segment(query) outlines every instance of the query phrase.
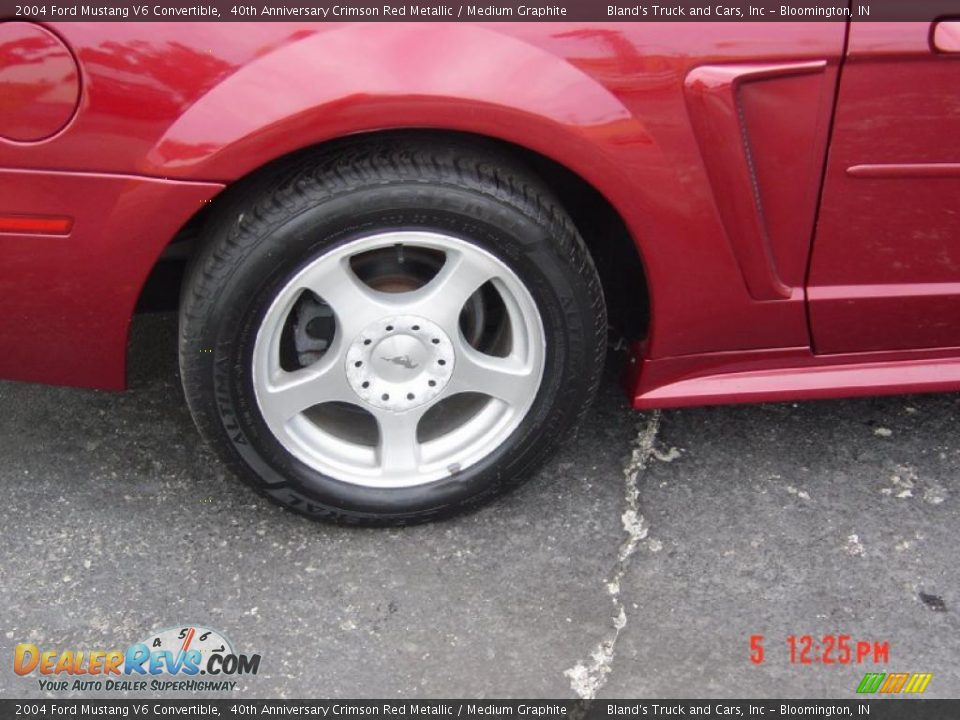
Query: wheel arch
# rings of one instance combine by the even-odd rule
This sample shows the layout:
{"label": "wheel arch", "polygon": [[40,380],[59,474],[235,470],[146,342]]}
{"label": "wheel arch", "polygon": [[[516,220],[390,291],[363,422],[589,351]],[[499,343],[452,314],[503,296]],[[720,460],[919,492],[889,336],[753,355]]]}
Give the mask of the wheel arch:
{"label": "wheel arch", "polygon": [[630,340],[641,340],[648,331],[650,302],[647,274],[636,242],[623,217],[603,193],[573,170],[532,149],[487,136],[448,130],[402,129],[355,134],[321,143],[272,160],[232,182],[209,203],[200,208],[184,225],[156,260],[140,291],[136,307],[138,311],[174,310],[178,306],[180,286],[187,263],[203,241],[205,222],[247,188],[260,185],[272,175],[306,156],[323,152],[336,152],[339,146],[378,139],[387,135],[416,142],[437,142],[458,144],[471,147],[486,146],[494,156],[500,154],[522,164],[550,188],[570,216],[584,240],[598,269],[613,331],[620,337]]}
{"label": "wheel arch", "polygon": [[383,133],[409,133],[456,141],[482,140],[521,161],[551,187],[580,230],[600,270],[611,314],[623,334],[635,339],[646,333],[650,317],[650,257],[644,258],[639,236],[654,214],[644,189],[636,187],[635,167],[670,168],[646,126],[613,92],[572,58],[555,52],[567,42],[583,41],[576,31],[548,46],[492,26],[469,24],[445,26],[443,35],[418,24],[347,24],[292,36],[240,66],[197,99],[172,123],[139,162],[140,173],[174,179],[223,182],[228,188],[187,224],[159,259],[141,293],[140,308],[164,300],[160,275],[168,285],[178,278],[165,260],[179,256],[181,264],[195,242],[204,218],[241,186],[302,153],[323,151],[348,138],[373,137]]}

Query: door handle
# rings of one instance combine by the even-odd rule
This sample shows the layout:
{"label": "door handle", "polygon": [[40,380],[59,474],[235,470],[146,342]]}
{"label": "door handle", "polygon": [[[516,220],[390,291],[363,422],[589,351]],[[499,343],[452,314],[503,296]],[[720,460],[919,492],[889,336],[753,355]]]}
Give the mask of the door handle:
{"label": "door handle", "polygon": [[935,23],[933,27],[932,42],[934,49],[939,52],[948,53],[960,53],[960,20],[946,20]]}

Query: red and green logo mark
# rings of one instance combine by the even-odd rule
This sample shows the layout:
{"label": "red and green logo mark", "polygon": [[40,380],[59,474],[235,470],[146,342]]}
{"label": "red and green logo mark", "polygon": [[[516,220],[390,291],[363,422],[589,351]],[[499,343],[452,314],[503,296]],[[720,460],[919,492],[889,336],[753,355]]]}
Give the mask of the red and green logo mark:
{"label": "red and green logo mark", "polygon": [[875,693],[890,694],[902,693],[909,694],[916,694],[923,693],[934,676],[930,673],[866,673],[855,691],[860,694],[871,694]]}

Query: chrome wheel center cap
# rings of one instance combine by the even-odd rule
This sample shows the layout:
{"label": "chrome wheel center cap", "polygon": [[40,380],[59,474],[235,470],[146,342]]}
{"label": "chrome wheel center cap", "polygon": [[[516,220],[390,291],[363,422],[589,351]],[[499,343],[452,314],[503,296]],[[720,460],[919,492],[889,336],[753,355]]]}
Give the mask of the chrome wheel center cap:
{"label": "chrome wheel center cap", "polygon": [[401,315],[383,319],[368,326],[353,340],[346,354],[345,368],[348,381],[355,393],[366,403],[377,408],[398,412],[403,412],[419,406],[437,397],[446,386],[452,375],[455,360],[451,341],[439,326],[425,318],[408,315]]}

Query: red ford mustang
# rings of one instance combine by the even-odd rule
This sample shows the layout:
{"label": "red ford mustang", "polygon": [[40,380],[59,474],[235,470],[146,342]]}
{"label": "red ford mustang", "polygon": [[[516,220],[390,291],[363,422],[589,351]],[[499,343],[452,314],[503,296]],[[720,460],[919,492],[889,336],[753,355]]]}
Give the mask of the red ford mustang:
{"label": "red ford mustang", "polygon": [[179,280],[180,362],[185,395],[201,432],[239,476],[273,500],[313,517],[368,524],[406,523],[439,517],[477,504],[513,486],[554,450],[585,409],[598,384],[610,325],[632,342],[627,384],[635,408],[959,389],[960,367],[960,22],[931,22],[406,24],[0,23],[0,377],[102,388],[123,388],[128,326],[138,304]]}

